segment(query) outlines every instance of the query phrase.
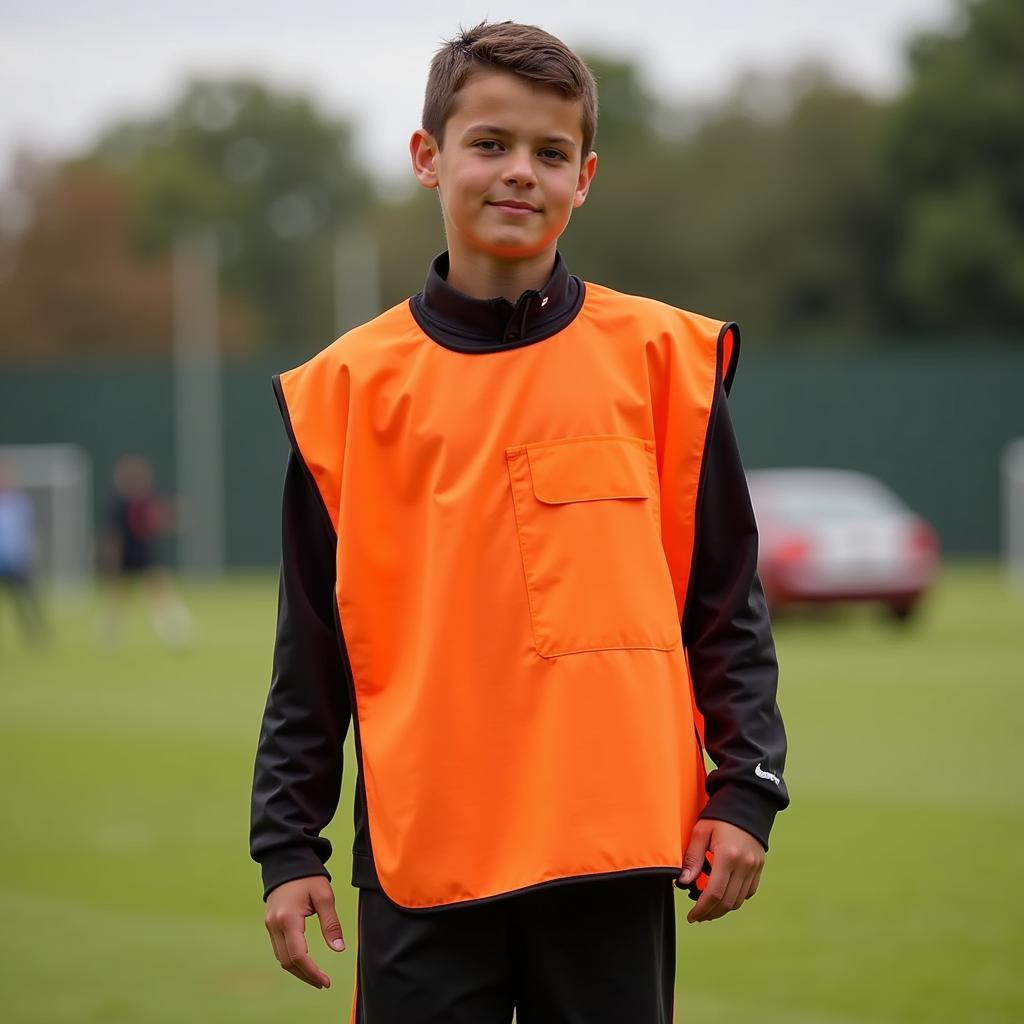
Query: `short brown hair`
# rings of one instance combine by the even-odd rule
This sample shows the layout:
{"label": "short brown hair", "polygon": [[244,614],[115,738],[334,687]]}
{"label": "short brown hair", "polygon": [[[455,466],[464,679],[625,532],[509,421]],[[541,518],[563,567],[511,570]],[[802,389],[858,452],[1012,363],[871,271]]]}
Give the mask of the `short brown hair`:
{"label": "short brown hair", "polygon": [[421,126],[432,134],[441,147],[446,123],[451,114],[456,94],[465,84],[471,73],[478,70],[499,70],[511,73],[535,85],[556,90],[566,98],[582,100],[582,146],[581,163],[591,151],[596,134],[598,101],[596,81],[590,69],[576,54],[557,38],[537,26],[520,24],[510,21],[491,23],[483,21],[444,43],[431,62],[426,89]]}

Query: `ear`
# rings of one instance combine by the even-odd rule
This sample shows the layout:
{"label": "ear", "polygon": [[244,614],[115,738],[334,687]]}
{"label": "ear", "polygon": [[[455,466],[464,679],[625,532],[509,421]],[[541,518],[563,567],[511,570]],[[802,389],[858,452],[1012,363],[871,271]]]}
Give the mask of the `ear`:
{"label": "ear", "polygon": [[579,208],[586,199],[590,185],[596,172],[598,154],[592,150],[582,164],[573,201],[573,208]]}
{"label": "ear", "polygon": [[438,186],[438,177],[435,163],[439,150],[437,143],[433,136],[422,127],[414,131],[410,139],[409,147],[414,175],[423,187],[433,189]]}

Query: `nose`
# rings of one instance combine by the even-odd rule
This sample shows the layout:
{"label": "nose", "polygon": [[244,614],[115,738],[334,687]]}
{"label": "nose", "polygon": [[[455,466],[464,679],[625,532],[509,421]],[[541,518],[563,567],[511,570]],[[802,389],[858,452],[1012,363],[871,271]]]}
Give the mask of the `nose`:
{"label": "nose", "polygon": [[510,150],[502,172],[503,183],[508,186],[531,187],[536,184],[536,175],[532,164],[531,153],[527,150],[517,148]]}

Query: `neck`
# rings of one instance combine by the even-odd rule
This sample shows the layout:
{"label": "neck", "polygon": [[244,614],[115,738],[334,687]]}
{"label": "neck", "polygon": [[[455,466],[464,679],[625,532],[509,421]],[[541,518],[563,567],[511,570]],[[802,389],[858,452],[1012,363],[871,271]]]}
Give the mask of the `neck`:
{"label": "neck", "polygon": [[449,247],[449,268],[447,280],[452,287],[469,296],[484,299],[502,296],[514,304],[525,290],[542,288],[552,273],[555,260],[555,245],[535,256],[520,260],[501,259],[485,253],[461,251],[457,248]]}

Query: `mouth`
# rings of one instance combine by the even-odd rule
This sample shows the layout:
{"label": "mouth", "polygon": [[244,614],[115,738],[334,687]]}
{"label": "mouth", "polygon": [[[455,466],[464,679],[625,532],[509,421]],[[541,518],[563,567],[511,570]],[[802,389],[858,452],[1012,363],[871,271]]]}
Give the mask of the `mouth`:
{"label": "mouth", "polygon": [[489,204],[507,212],[521,215],[531,213],[538,212],[537,208],[528,203],[519,201],[507,200],[509,201],[498,201],[489,203]]}

